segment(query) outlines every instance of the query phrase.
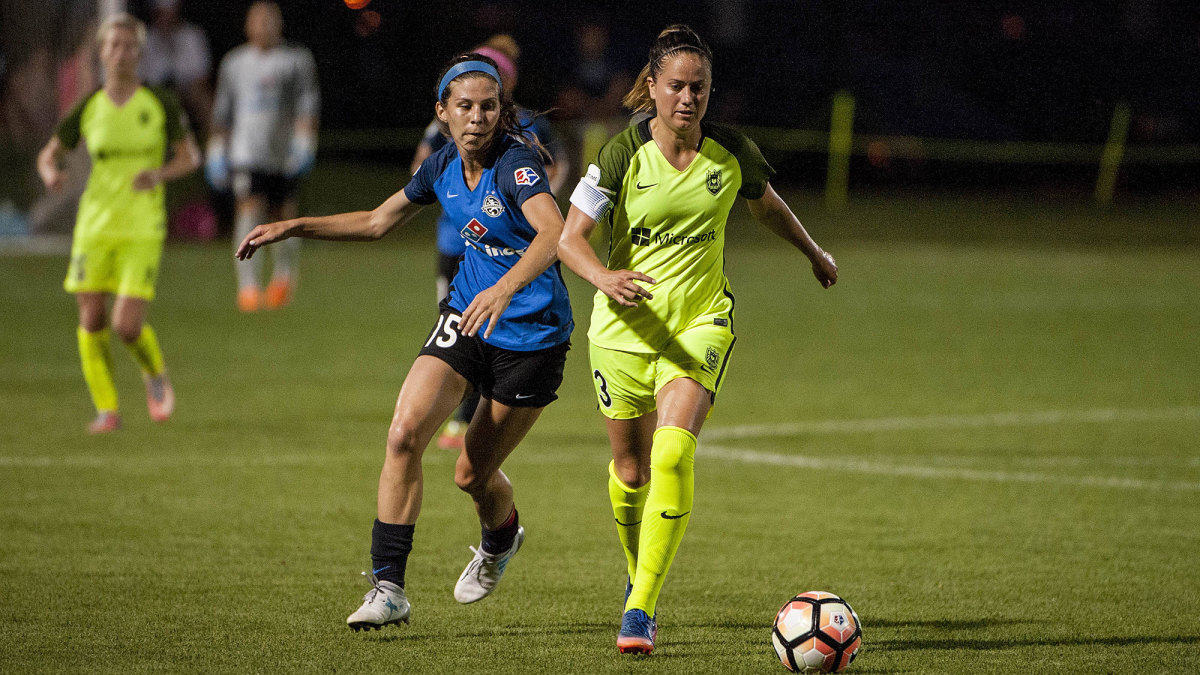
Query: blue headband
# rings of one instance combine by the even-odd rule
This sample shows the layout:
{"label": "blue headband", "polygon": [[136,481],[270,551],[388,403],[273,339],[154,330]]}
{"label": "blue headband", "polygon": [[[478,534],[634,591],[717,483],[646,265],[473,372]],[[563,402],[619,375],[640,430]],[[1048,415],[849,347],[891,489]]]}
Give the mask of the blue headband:
{"label": "blue headband", "polygon": [[448,85],[456,78],[465,73],[472,72],[480,72],[488,75],[496,81],[498,85],[501,85],[501,80],[496,68],[482,61],[474,60],[459,63],[450,68],[442,78],[437,91],[437,100],[441,101]]}

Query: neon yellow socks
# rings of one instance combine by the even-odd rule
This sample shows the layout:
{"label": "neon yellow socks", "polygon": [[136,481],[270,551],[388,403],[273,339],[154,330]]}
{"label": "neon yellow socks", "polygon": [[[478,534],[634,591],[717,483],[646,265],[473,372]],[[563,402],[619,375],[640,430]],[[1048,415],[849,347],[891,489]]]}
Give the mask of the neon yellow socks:
{"label": "neon yellow socks", "polygon": [[617,527],[617,532],[628,562],[628,576],[631,581],[636,578],[640,529],[643,517],[643,510],[650,487],[649,483],[637,488],[631,488],[617,477],[614,463],[610,461],[608,486],[610,499]]}
{"label": "neon yellow socks", "polygon": [[687,527],[693,503],[694,479],[694,457],[697,441],[693,434],[682,428],[663,426],[654,433],[651,455],[651,474],[650,489],[646,499],[637,560],[637,571],[625,610],[640,609],[654,617],[656,603],[664,581]]}
{"label": "neon yellow socks", "polygon": [[135,360],[138,364],[143,374],[154,377],[162,374],[165,368],[164,361],[155,332],[149,324],[143,324],[140,334],[136,340],[126,345]]}
{"label": "neon yellow socks", "polygon": [[83,374],[94,404],[98,412],[114,412],[118,410],[118,398],[112,373],[112,358],[109,339],[110,331],[106,328],[96,332],[89,332],[80,325],[77,329],[78,344]]}

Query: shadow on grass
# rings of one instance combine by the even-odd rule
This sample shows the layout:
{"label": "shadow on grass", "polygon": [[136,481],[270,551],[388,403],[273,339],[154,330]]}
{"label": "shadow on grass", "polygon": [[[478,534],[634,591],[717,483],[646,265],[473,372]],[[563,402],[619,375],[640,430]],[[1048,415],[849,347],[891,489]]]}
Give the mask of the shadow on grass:
{"label": "shadow on grass", "polygon": [[1023,624],[1036,622],[1026,619],[1013,619],[991,618],[955,620],[913,620],[869,619],[862,622],[864,630],[869,630],[873,628],[926,628],[940,630],[975,630],[998,626]]}
{"label": "shadow on grass", "polygon": [[897,652],[927,650],[973,650],[982,651],[1003,649],[1016,647],[1075,646],[1138,646],[1150,644],[1193,644],[1200,643],[1200,636],[1139,636],[1025,639],[937,639],[891,640],[869,643],[873,650]]}
{"label": "shadow on grass", "polygon": [[391,634],[370,634],[367,638],[374,642],[385,643],[405,641],[444,641],[448,639],[457,639],[475,641],[518,636],[577,635],[591,634],[613,628],[611,622],[580,622],[576,623],[562,624],[552,628],[543,625],[519,626],[502,626],[486,631],[476,630],[459,632],[451,634],[442,632],[428,633],[391,632]]}

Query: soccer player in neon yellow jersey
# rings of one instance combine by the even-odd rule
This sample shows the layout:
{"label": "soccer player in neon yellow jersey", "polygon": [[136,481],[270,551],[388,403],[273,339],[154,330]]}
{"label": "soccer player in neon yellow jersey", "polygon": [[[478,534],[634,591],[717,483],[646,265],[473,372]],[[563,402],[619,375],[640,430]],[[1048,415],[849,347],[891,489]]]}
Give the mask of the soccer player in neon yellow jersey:
{"label": "soccer player in neon yellow jersey", "polygon": [[[711,88],[712,54],[705,42],[686,25],[665,28],[650,50],[650,59],[624,103],[629,108],[654,114],[609,140],[574,192],[559,249],[560,260],[597,288],[589,333],[592,375],[613,452],[608,486],[619,537],[627,558],[629,583],[617,645],[621,653],[651,653],[657,633],[656,605],[663,583],[692,513],[694,454],[698,435],[723,381],[734,342],[734,300],[722,267],[726,220],[738,195],[746,199],[753,217],[808,256],[817,280],[827,289],[837,281],[837,264],[813,240],[768,182],[774,172],[751,140],[729,127],[703,121]],[[610,226],[608,265],[601,262],[588,243],[589,234],[601,220]]]}
{"label": "soccer player in neon yellow jersey", "polygon": [[97,40],[105,77],[104,86],[80,102],[61,123],[38,157],[38,173],[49,190],[58,190],[64,182],[63,155],[84,140],[93,166],[78,209],[70,264],[63,288],[76,296],[79,312],[78,343],[84,376],[98,414],[89,427],[91,434],[115,431],[121,426],[110,351],[108,297],[114,296],[110,323],[140,366],[146,386],[150,416],[157,421],[166,421],[174,410],[174,396],[154,329],[144,321],[148,302],[153,299],[166,226],[164,182],[187,174],[199,166],[200,154],[175,97],[167,92],[144,87],[136,74],[146,33],[143,22],[124,13],[109,16],[98,29]]}

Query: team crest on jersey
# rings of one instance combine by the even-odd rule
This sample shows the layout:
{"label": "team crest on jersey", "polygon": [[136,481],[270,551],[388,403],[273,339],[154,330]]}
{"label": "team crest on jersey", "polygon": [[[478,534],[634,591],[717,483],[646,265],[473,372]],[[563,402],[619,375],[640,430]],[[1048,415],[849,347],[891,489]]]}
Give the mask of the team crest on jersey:
{"label": "team crest on jersey", "polygon": [[527,167],[515,169],[514,174],[515,181],[517,185],[527,185],[531,186],[537,183],[540,179],[538,173],[531,168]]}
{"label": "team crest on jersey", "polygon": [[495,218],[500,216],[504,212],[504,207],[500,200],[494,195],[489,194],[484,200],[481,208],[484,213],[490,217]]}
{"label": "team crest on jersey", "polygon": [[142,125],[146,125],[150,123],[150,114],[147,110],[142,110],[139,116],[139,120]]}
{"label": "team crest on jersey", "polygon": [[705,357],[706,363],[709,368],[716,368],[719,360],[719,353],[714,347],[708,346],[706,352]]}
{"label": "team crest on jersey", "polygon": [[722,185],[721,172],[718,168],[707,172],[706,181],[706,188],[714,195],[718,194]]}
{"label": "team crest on jersey", "polygon": [[476,219],[472,218],[470,222],[460,231],[460,235],[471,241],[479,242],[484,235],[488,232],[488,228],[486,227]]}

